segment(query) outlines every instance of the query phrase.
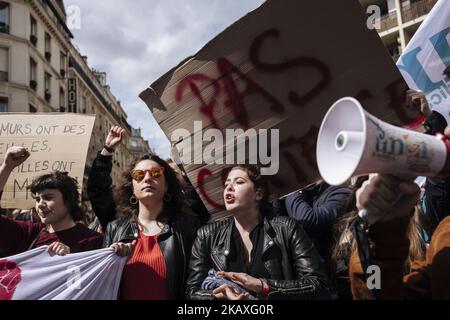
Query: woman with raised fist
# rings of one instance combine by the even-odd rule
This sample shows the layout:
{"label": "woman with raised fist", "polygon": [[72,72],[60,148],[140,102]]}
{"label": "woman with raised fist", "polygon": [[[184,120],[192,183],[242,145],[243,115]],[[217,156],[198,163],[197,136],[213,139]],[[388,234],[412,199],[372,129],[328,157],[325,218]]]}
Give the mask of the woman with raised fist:
{"label": "woman with raised fist", "polygon": [[[76,180],[70,177],[65,173],[56,171],[52,173],[43,175],[33,180],[29,188],[35,200],[34,209],[42,222],[36,223],[29,221],[15,221],[0,214],[0,247],[10,255],[14,255],[30,249],[45,245],[49,245],[49,252],[57,255],[98,249],[102,247],[102,236],[79,223],[85,216],[79,204],[79,194]],[[3,163],[0,167],[0,197],[12,171],[30,157],[30,153],[23,147],[13,146],[7,150]]]}

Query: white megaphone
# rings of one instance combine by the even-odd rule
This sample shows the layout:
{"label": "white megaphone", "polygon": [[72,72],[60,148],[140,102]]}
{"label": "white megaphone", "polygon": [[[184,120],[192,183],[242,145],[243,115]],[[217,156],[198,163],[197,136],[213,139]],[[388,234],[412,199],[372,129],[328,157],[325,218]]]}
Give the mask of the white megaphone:
{"label": "white megaphone", "polygon": [[398,176],[431,176],[446,175],[450,173],[450,141],[446,140],[444,136],[433,136],[394,126],[382,121],[365,111],[356,99],[349,97],[344,97],[333,104],[325,116],[319,132],[317,144],[317,161],[319,170],[322,177],[328,184],[335,185],[344,183],[353,176],[374,173],[392,174]]}

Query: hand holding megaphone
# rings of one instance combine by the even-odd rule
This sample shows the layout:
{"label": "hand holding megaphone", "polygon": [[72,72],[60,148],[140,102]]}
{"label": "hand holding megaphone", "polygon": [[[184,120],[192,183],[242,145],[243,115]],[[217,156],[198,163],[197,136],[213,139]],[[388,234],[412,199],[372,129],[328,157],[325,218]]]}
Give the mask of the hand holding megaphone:
{"label": "hand holding megaphone", "polygon": [[363,183],[356,193],[356,206],[359,211],[358,214],[361,218],[365,219],[369,224],[373,224],[378,221],[386,221],[410,215],[417,201],[420,190],[419,186],[415,183],[411,181],[406,181],[391,175],[379,174],[371,174],[368,180]]}

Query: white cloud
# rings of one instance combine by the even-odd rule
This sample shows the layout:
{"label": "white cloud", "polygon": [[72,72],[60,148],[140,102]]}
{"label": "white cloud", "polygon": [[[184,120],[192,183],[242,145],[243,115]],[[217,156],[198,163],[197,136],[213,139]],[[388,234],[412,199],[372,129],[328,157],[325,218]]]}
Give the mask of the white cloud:
{"label": "white cloud", "polygon": [[113,93],[121,102],[128,115],[129,123],[134,127],[141,127],[144,138],[148,140],[150,144],[161,156],[166,157],[169,153],[169,144],[147,107],[137,96],[150,84],[185,58],[193,54],[216,35],[248,12],[258,7],[265,0],[94,0],[65,0],[65,6],[77,5],[81,11],[81,28],[72,30],[75,37],[74,41],[83,55],[87,55],[89,66],[108,73],[107,80]]}

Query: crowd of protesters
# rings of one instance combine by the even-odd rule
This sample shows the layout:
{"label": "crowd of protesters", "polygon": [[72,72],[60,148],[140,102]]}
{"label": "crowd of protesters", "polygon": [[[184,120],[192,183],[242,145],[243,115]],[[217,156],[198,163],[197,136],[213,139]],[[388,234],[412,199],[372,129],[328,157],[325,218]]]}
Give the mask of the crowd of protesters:
{"label": "crowd of protesters", "polygon": [[[77,181],[63,172],[55,172],[38,177],[31,184],[30,189],[36,204],[31,210],[17,211],[10,216],[0,215],[0,256],[14,255],[47,244],[51,254],[62,255],[107,247],[113,248],[118,256],[128,256],[122,275],[118,299],[225,299],[230,300],[253,299],[391,299],[450,298],[450,278],[447,273],[450,263],[450,177],[427,178],[423,193],[416,183],[378,173],[354,178],[347,185],[331,186],[321,180],[271,203],[267,180],[255,165],[236,165],[229,168],[224,185],[223,198],[229,218],[213,221],[188,179],[183,168],[170,159],[164,160],[155,155],[147,155],[136,160],[124,171],[122,184],[113,188],[111,174],[114,149],[123,139],[124,129],[113,126],[105,139],[105,144],[92,165],[88,180],[87,191],[96,219],[88,228],[82,222],[86,213],[80,208]],[[426,134],[445,133],[447,123],[440,114],[429,109],[422,94],[411,91],[407,93],[409,102],[420,107],[426,117],[423,130]],[[0,195],[12,171],[31,155],[24,147],[10,147],[0,168]],[[369,287],[367,269],[374,264],[381,269],[381,286]],[[357,214],[364,209],[377,219],[371,224]]]}

